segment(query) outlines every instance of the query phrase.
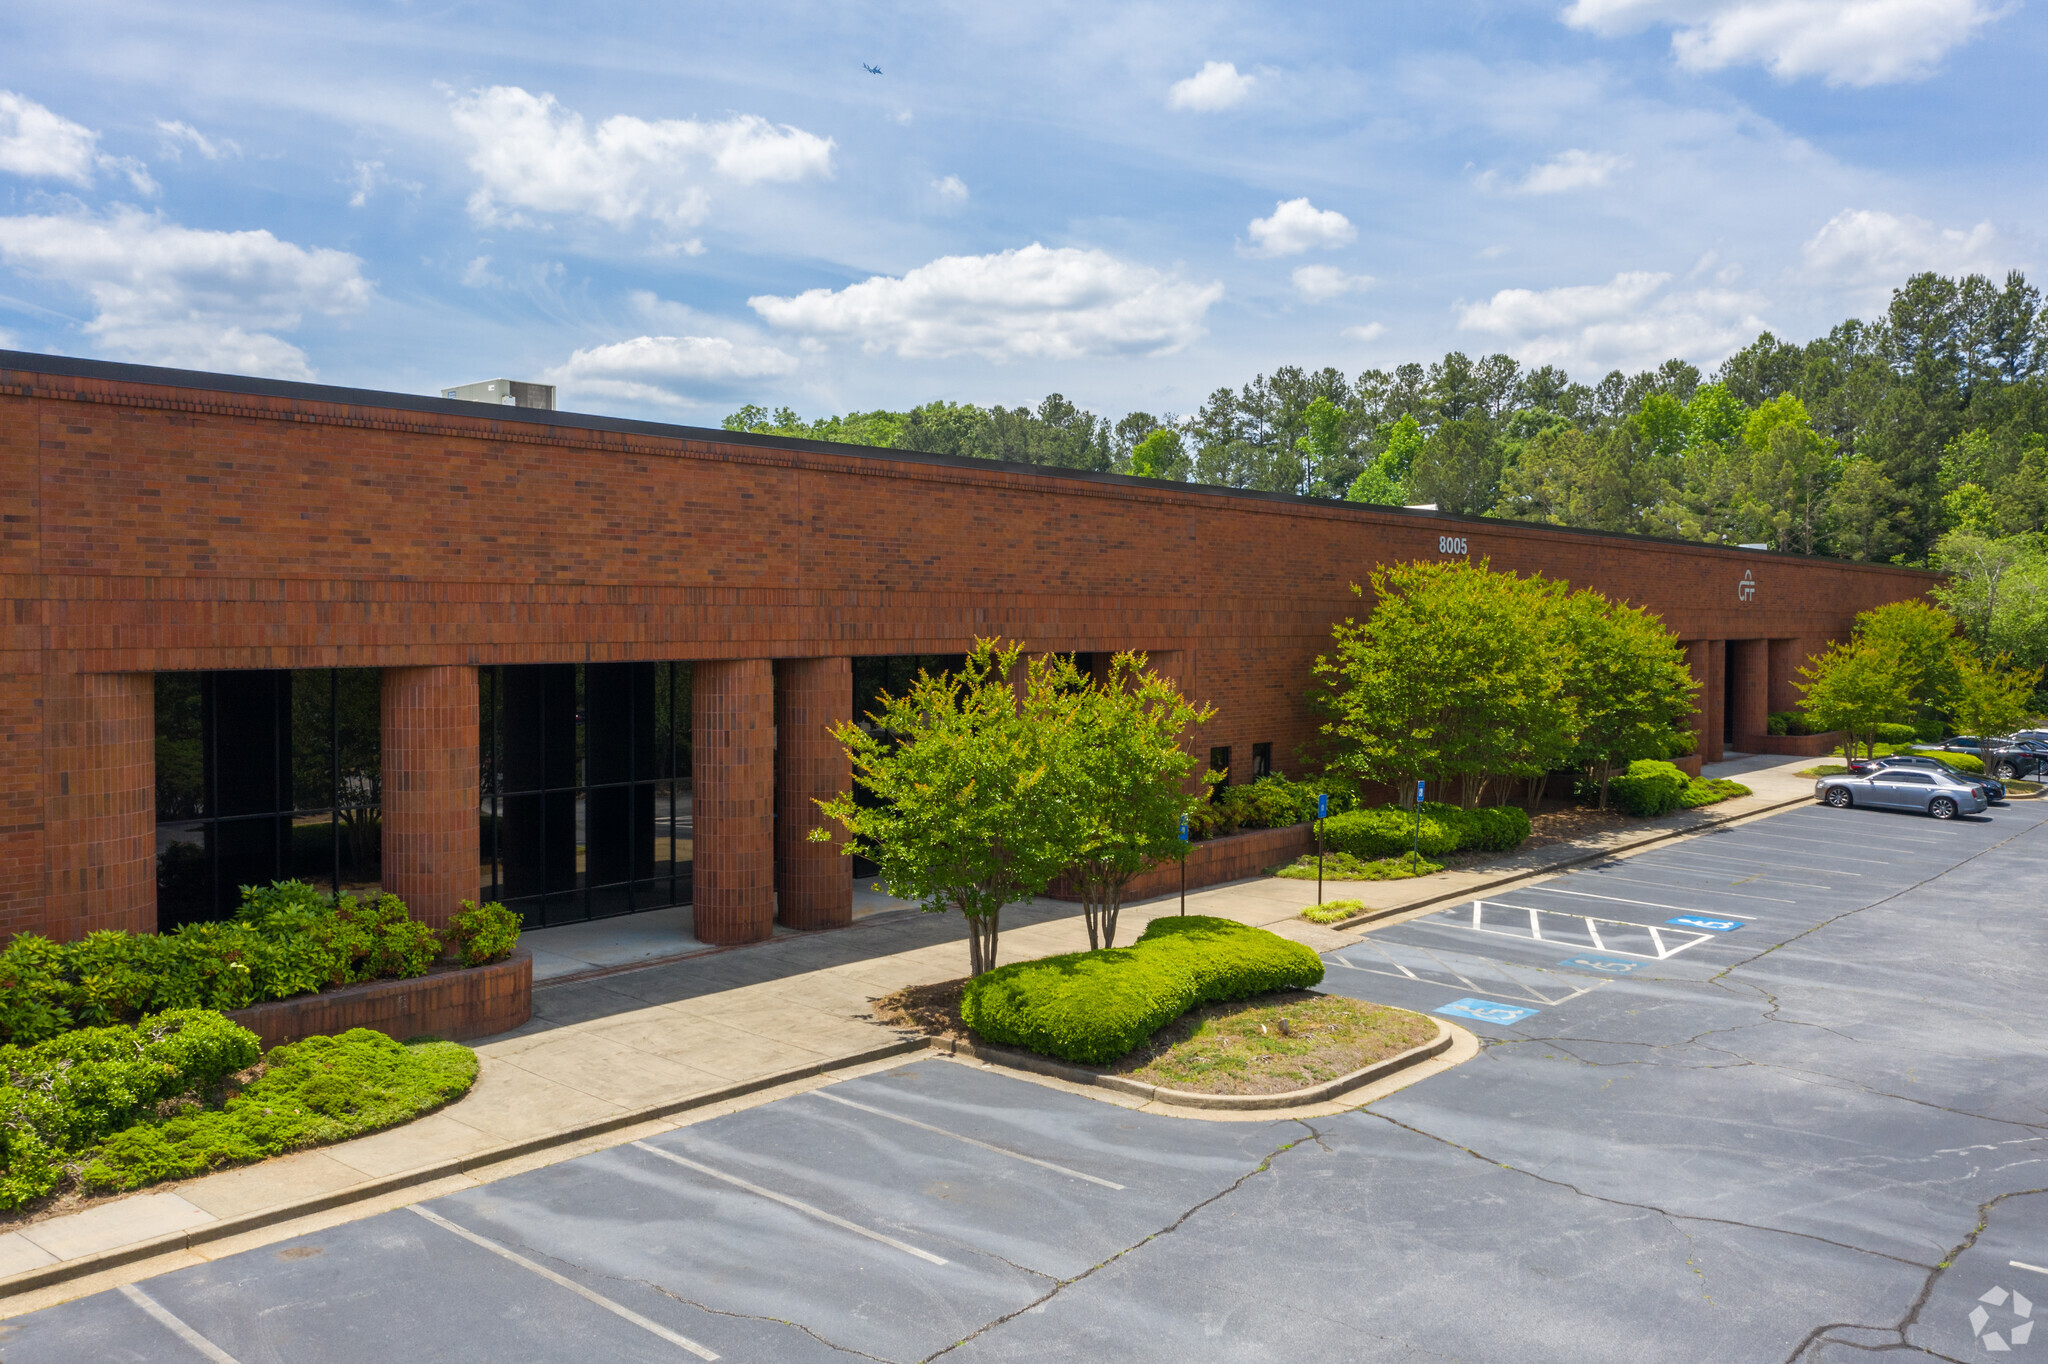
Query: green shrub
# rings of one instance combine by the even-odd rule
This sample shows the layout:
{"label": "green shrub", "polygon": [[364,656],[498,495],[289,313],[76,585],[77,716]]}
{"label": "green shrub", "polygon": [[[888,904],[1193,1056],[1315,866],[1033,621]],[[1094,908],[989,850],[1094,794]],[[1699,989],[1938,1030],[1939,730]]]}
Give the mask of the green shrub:
{"label": "green shrub", "polygon": [[1917,742],[1928,743],[1938,742],[1945,736],[1946,728],[1941,720],[1935,719],[1924,719],[1914,725],[1914,736]]}
{"label": "green shrub", "polygon": [[1324,822],[1325,846],[1367,861],[1418,850],[1424,857],[1438,857],[1460,851],[1507,851],[1528,838],[1532,826],[1526,812],[1515,806],[1465,808],[1428,801],[1421,806],[1419,841],[1415,813],[1392,805],[1333,816]]}
{"label": "green shrub", "polygon": [[386,895],[367,905],[345,896],[336,904],[303,881],[244,888],[243,904],[230,922],[190,924],[165,934],[94,933],[75,943],[58,944],[36,935],[21,935],[0,952],[0,1042],[32,1044],[74,1028],[132,1023],[145,1016],[175,1009],[229,1010],[364,980],[422,975],[440,953],[439,942],[427,927],[412,920],[398,897]]}
{"label": "green shrub", "polygon": [[1751,788],[1730,779],[1722,778],[1690,780],[1681,794],[1678,804],[1681,808],[1693,808],[1719,802],[1726,799],[1753,794]]}
{"label": "green shrub", "polygon": [[[1414,878],[1443,870],[1443,864],[1416,857],[1412,852],[1404,852],[1396,857],[1366,860],[1348,853],[1326,851],[1321,860],[1320,879],[1378,881]],[[1284,879],[1314,880],[1319,878],[1318,859],[1314,853],[1303,855],[1292,864],[1274,870],[1271,874]]]}
{"label": "green shrub", "polygon": [[0,1208],[10,1209],[54,1191],[68,1175],[70,1156],[152,1114],[158,1105],[186,1094],[208,1092],[257,1060],[259,1045],[256,1035],[207,1010],[177,1010],[143,1019],[138,1025],[82,1028],[31,1046],[0,1046]]}
{"label": "green shrub", "polygon": [[274,1049],[265,1059],[265,1072],[222,1106],[128,1126],[110,1136],[80,1171],[81,1184],[96,1191],[132,1189],[165,1179],[191,1177],[219,1167],[340,1140],[408,1121],[463,1095],[473,1083],[478,1065],[473,1052],[457,1044],[442,1042],[402,1045],[379,1033],[358,1028],[335,1037],[316,1037]]}
{"label": "green shrub", "polygon": [[1904,724],[1881,723],[1874,726],[1876,738],[1881,742],[1892,744],[1911,744],[1918,738],[1916,726]]}
{"label": "green shrub", "polygon": [[1086,1064],[1104,1064],[1123,1055],[1192,1007],[1287,988],[1305,988],[1321,982],[1324,967],[1314,951],[1269,932],[1218,918],[1191,916],[1154,919],[1132,947],[1070,954],[997,968],[967,983],[960,1012],[969,1027],[988,1040]]}
{"label": "green shrub", "polygon": [[471,901],[462,901],[462,909],[451,921],[447,934],[450,946],[459,956],[465,967],[479,966],[507,958],[517,945],[521,924],[520,916],[494,901],[480,906]]}
{"label": "green shrub", "polygon": [[1350,784],[1329,778],[1296,783],[1276,774],[1245,784],[1219,788],[1214,799],[1198,807],[1190,817],[1190,835],[1198,840],[1250,829],[1278,828],[1315,819],[1318,794],[1329,794],[1332,816],[1357,807],[1357,792]]}
{"label": "green shrub", "polygon": [[1690,779],[1671,762],[1643,759],[1631,763],[1625,773],[1612,779],[1609,785],[1609,803],[1626,814],[1649,817],[1664,815],[1679,807]]}
{"label": "green shrub", "polygon": [[1316,924],[1331,924],[1340,922],[1363,911],[1363,902],[1355,899],[1339,899],[1304,908],[1298,916]]}
{"label": "green shrub", "polygon": [[1796,710],[1771,713],[1767,718],[1766,733],[1773,735],[1787,735],[1796,736],[1807,735],[1815,732],[1804,713]]}
{"label": "green shrub", "polygon": [[1932,751],[1925,755],[1950,766],[1963,773],[1974,775],[1983,775],[1986,770],[1983,760],[1972,753]]}

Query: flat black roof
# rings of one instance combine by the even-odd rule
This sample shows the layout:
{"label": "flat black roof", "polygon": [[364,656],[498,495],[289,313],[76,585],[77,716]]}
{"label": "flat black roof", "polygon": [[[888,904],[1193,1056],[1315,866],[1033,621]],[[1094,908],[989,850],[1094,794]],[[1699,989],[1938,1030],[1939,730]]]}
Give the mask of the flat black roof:
{"label": "flat black roof", "polygon": [[0,370],[8,370],[411,412],[480,418],[479,408],[490,406],[490,419],[549,427],[700,441],[967,469],[996,470],[1033,476],[1280,503],[1357,510],[1460,524],[1518,527],[1525,530],[1677,546],[1738,555],[1763,555],[1796,562],[1819,561],[1846,568],[1898,568],[1665,537],[1550,524],[1203,484],[1170,482],[1124,475],[891,448],[837,443],[598,415],[483,404],[474,401],[15,351],[0,350]]}

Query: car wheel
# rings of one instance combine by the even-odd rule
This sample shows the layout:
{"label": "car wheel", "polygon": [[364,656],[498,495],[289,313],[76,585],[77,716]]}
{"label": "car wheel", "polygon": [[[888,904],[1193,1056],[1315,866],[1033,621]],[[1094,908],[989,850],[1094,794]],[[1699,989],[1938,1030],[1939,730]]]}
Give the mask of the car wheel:
{"label": "car wheel", "polygon": [[2015,765],[2009,762],[2004,762],[1999,764],[1994,773],[1995,776],[2002,780],[2012,780],[2017,778],[2019,774]]}
{"label": "car wheel", "polygon": [[1844,787],[1832,787],[1827,790],[1824,797],[1825,802],[1831,807],[1839,809],[1851,807],[1852,801],[1851,793]]}
{"label": "car wheel", "polygon": [[1937,797],[1930,803],[1929,810],[1930,815],[1939,820],[1946,820],[1954,818],[1958,812],[1958,806],[1953,799],[1945,797]]}

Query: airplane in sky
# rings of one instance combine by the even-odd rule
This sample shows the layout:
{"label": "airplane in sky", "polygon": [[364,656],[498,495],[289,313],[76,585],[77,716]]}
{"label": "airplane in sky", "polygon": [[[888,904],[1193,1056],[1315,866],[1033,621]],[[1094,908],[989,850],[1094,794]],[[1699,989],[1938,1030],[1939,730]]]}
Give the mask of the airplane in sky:
{"label": "airplane in sky", "polygon": [[867,63],[863,63],[863,69],[870,74],[879,76],[883,74],[882,70],[878,67]]}

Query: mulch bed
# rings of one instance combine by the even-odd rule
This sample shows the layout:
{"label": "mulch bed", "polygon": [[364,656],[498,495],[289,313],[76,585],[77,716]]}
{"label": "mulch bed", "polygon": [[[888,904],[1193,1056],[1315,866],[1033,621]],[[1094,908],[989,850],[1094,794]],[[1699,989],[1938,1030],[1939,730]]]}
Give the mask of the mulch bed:
{"label": "mulch bed", "polygon": [[[1287,1092],[1327,1082],[1424,1043],[1437,1034],[1434,1022],[1418,1014],[1310,991],[1283,991],[1191,1010],[1114,1064],[1075,1068],[1105,1075],[1118,1075],[1172,1089],[1215,1094],[1263,1094]],[[966,978],[901,989],[873,1002],[873,1016],[888,1025],[929,1036],[964,1041],[998,1052],[1014,1050],[981,1042],[960,1019],[959,1005]]]}

